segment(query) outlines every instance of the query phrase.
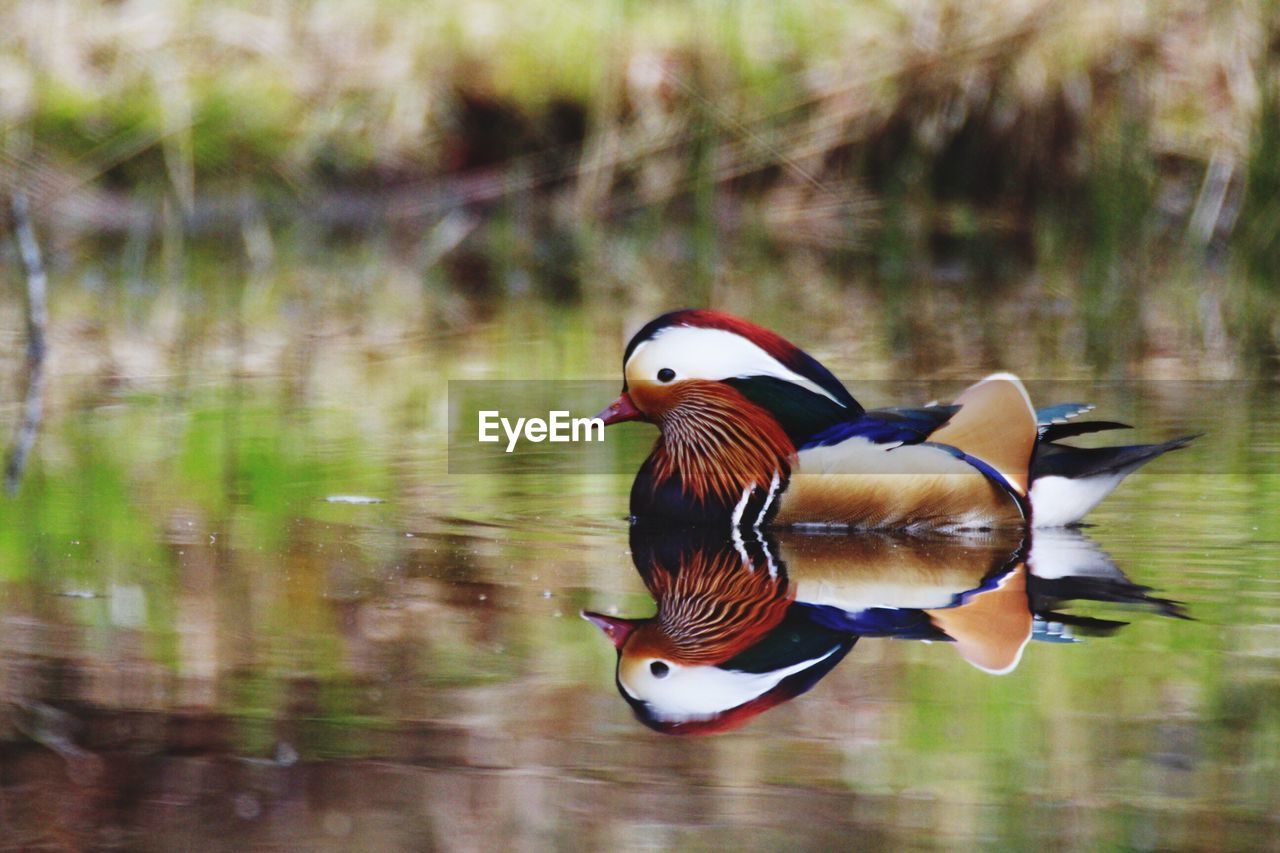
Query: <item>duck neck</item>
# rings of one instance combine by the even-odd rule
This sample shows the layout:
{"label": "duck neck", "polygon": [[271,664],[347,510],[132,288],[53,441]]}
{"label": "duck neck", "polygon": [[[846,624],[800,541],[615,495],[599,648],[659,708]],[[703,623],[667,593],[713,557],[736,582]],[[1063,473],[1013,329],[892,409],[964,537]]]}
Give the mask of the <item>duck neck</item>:
{"label": "duck neck", "polygon": [[757,564],[745,553],[724,546],[695,552],[675,566],[653,566],[644,574],[646,584],[656,599],[658,610],[651,629],[654,648],[664,656],[684,664],[716,664],[730,659],[758,642],[781,622],[795,596],[783,572],[762,557]]}
{"label": "duck neck", "polygon": [[661,435],[648,461],[654,495],[678,482],[681,500],[700,506],[704,514],[738,516],[734,522],[758,523],[766,518],[778,493],[786,486],[795,449],[783,428],[769,413],[729,387],[719,384],[690,389],[681,404],[668,410],[657,420]]}

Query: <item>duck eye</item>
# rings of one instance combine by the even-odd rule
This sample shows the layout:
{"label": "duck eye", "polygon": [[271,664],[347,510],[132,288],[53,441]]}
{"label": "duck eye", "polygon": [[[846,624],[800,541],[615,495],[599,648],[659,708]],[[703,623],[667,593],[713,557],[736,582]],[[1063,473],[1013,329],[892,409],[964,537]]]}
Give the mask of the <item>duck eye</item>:
{"label": "duck eye", "polygon": [[652,661],[649,668],[652,674],[655,678],[661,679],[666,677],[669,673],[670,669],[668,665],[661,661]]}
{"label": "duck eye", "polygon": [[657,373],[657,379],[661,382],[669,382],[675,378],[675,371],[670,368],[662,368]]}

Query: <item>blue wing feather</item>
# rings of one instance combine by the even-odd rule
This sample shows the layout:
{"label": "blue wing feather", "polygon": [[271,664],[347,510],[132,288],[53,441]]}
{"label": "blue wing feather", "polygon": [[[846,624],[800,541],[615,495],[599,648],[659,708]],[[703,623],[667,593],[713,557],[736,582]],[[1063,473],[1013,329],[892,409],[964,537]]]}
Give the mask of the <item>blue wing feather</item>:
{"label": "blue wing feather", "polygon": [[917,444],[927,440],[928,436],[947,422],[959,407],[955,406],[934,406],[922,408],[891,408],[866,411],[859,418],[836,424],[815,434],[803,443],[799,449],[835,445],[855,437],[863,438],[875,444]]}
{"label": "blue wing feather", "polygon": [[[836,424],[811,436],[801,445],[800,449],[838,444],[850,438],[860,437],[877,444],[915,444],[927,440],[928,436],[945,424],[959,408],[955,406],[931,406],[920,408],[888,408],[865,411],[860,417]],[[1109,429],[1118,429],[1127,425],[1110,422],[1099,422],[1088,427],[1082,422],[1078,428],[1063,427],[1068,421],[1094,409],[1092,403],[1068,402],[1041,408],[1036,411],[1038,432],[1042,438],[1048,433],[1064,436]]]}
{"label": "blue wing feather", "polygon": [[1053,405],[1036,410],[1037,425],[1041,433],[1054,424],[1065,424],[1068,420],[1093,410],[1095,407],[1092,403],[1068,402]]}

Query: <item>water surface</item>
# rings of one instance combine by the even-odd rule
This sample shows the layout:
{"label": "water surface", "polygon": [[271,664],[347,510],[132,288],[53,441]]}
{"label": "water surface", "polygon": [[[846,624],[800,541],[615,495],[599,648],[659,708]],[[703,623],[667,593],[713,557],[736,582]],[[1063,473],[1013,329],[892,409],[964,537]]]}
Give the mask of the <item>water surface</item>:
{"label": "water surface", "polygon": [[[1072,599],[1063,613],[1127,625],[1027,644],[1011,672],[995,676],[957,654],[956,644],[865,636],[810,690],[713,737],[671,737],[642,726],[615,687],[616,650],[579,612],[645,617],[655,602],[637,570],[625,518],[629,471],[652,437],[641,424],[620,428],[616,468],[583,471],[558,447],[528,469],[450,474],[448,379],[614,378],[625,320],[595,312],[532,308],[457,333],[396,324],[390,341],[367,329],[285,333],[273,350],[259,325],[239,336],[213,326],[188,354],[156,353],[154,316],[132,350],[112,337],[113,373],[93,336],[65,336],[51,411],[19,495],[0,504],[0,825],[11,848],[245,848],[409,849],[934,846],[1251,848],[1271,845],[1280,815],[1280,403],[1270,388],[1248,384],[1163,382],[1032,387],[1039,403],[1088,393],[1105,417],[1136,423],[1141,440],[1205,431],[1193,448],[1156,461],[1091,515],[1088,541],[1131,582],[1184,606],[1188,621],[1141,600]],[[874,338],[849,343],[825,321],[812,326],[810,343],[870,406],[920,402],[949,394],[1011,353],[990,353],[914,383],[890,384]],[[826,538],[827,559],[859,570],[859,548]]]}

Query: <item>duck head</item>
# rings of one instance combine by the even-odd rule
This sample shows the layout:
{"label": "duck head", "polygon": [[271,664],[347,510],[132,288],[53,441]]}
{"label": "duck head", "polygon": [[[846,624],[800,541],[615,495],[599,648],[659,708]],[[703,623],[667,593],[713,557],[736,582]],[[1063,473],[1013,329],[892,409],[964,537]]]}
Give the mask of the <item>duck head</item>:
{"label": "duck head", "polygon": [[663,516],[686,521],[718,522],[736,517],[758,523],[767,519],[773,497],[785,487],[796,446],[828,426],[859,416],[863,410],[834,376],[816,360],[774,332],[730,315],[706,310],[681,310],[660,316],[642,327],[627,344],[623,360],[624,381],[621,396],[597,415],[608,425],[637,419],[655,424],[661,433],[654,450],[638,476],[632,492],[632,512],[636,517]]}
{"label": "duck head", "polygon": [[624,381],[621,396],[598,415],[608,424],[640,419],[660,426],[682,420],[688,407],[703,402],[692,389],[725,386],[768,411],[797,442],[828,425],[831,419],[849,419],[863,411],[846,389],[822,364],[776,333],[745,320],[712,310],[687,309],[665,313],[646,324],[630,339],[623,356]]}
{"label": "duck head", "polygon": [[853,635],[814,624],[790,610],[795,596],[784,567],[773,559],[768,540],[714,541],[679,532],[654,536],[633,528],[632,553],[643,580],[657,601],[657,614],[639,620],[583,611],[583,617],[600,628],[617,649],[616,687],[642,723],[666,734],[709,734],[736,728],[761,712],[805,692],[836,665],[854,643]]}

